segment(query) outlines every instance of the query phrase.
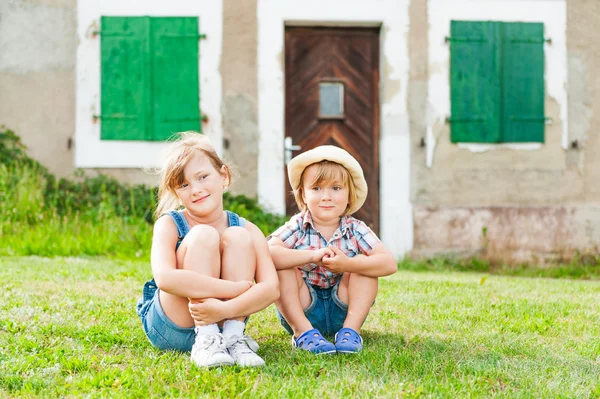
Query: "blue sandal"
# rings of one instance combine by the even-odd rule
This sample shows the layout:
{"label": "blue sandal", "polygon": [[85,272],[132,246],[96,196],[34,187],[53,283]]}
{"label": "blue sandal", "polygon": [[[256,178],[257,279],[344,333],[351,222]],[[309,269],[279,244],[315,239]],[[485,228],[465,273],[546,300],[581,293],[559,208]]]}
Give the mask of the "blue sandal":
{"label": "blue sandal", "polygon": [[312,329],[307,331],[301,335],[296,339],[292,338],[293,346],[298,348],[303,349],[315,354],[330,354],[336,352],[336,347],[330,342],[325,339],[321,334],[318,329]]}
{"label": "blue sandal", "polygon": [[350,328],[342,328],[336,333],[335,338],[335,345],[337,352],[344,353],[359,353],[362,349],[363,338],[354,330]]}

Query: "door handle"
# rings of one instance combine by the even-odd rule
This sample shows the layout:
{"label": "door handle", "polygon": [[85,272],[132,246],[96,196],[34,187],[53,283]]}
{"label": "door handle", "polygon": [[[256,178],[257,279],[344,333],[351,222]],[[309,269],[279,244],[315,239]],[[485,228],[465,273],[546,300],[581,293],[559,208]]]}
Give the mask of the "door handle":
{"label": "door handle", "polygon": [[285,163],[286,165],[291,161],[292,157],[292,151],[297,151],[301,150],[301,146],[297,145],[293,145],[292,138],[288,136],[289,137],[285,137],[284,142],[284,153]]}

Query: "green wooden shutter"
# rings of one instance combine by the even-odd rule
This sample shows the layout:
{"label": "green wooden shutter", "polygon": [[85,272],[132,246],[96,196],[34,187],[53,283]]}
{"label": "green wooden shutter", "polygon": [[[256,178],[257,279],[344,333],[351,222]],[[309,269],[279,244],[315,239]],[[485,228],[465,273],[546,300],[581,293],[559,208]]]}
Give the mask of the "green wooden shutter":
{"label": "green wooden shutter", "polygon": [[164,140],[170,137],[174,133],[188,130],[201,131],[199,97],[199,41],[198,18],[192,17],[179,17],[177,18],[153,18],[151,26],[152,53],[152,84],[153,102],[152,107],[153,115],[152,140]]}
{"label": "green wooden shutter", "polygon": [[503,105],[502,126],[504,142],[544,142],[545,115],[544,106],[544,31],[542,23],[503,23]]}
{"label": "green wooden shutter", "polygon": [[498,142],[501,138],[498,121],[500,109],[499,50],[499,24],[494,22],[466,21],[451,21],[450,49],[451,59],[450,65],[451,101],[451,142]]}
{"label": "green wooden shutter", "polygon": [[147,17],[101,17],[101,108],[100,119],[102,140],[143,140],[148,138],[148,131],[147,124],[148,118],[147,105],[149,100],[148,85],[148,46],[147,35],[149,22]]}

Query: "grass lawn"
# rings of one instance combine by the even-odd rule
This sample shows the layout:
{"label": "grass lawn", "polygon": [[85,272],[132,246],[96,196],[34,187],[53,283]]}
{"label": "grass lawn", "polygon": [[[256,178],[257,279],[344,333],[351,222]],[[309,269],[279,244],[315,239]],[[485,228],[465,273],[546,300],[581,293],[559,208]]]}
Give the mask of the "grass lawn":
{"label": "grass lawn", "polygon": [[147,262],[88,258],[3,257],[0,263],[0,397],[267,397],[271,398],[350,397],[537,397],[600,397],[600,281],[582,281],[493,276],[472,273],[403,271],[381,280],[380,293],[363,330],[365,349],[360,355],[318,357],[291,349],[290,339],[279,326],[272,306],[251,318],[247,332],[258,341],[267,365],[260,369],[227,368],[210,370],[197,369],[186,354],[156,351],[146,340],[135,312],[135,304],[150,270]]}

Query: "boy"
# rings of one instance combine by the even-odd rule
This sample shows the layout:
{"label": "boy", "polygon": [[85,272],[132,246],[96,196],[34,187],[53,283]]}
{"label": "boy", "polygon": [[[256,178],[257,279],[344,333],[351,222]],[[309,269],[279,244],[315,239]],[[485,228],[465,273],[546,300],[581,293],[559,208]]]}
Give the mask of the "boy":
{"label": "boy", "polygon": [[[294,346],[317,354],[340,353],[358,353],[362,348],[360,329],[376,297],[379,277],[393,274],[397,269],[396,260],[366,224],[350,215],[360,209],[367,197],[368,188],[360,165],[347,151],[334,146],[321,146],[296,156],[288,165],[288,175],[296,200],[301,212],[293,217],[269,237],[269,247],[280,282],[280,298],[276,303],[281,324],[291,334]],[[324,338],[321,332],[328,336],[335,336],[335,345]]]}

